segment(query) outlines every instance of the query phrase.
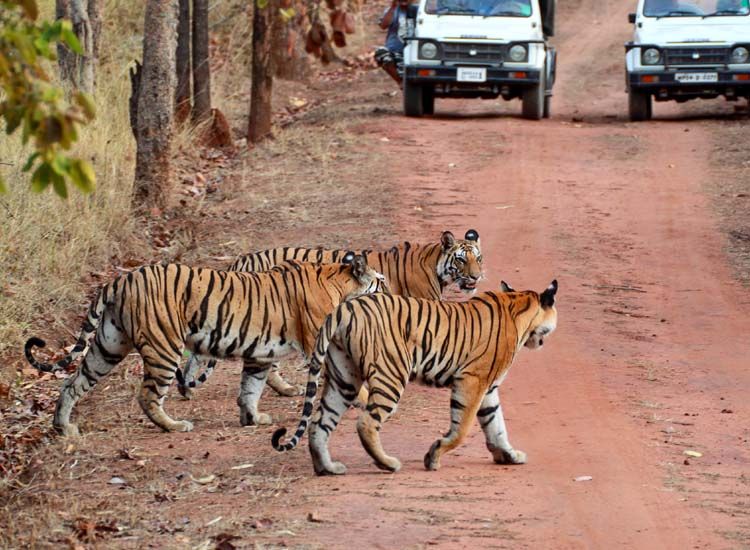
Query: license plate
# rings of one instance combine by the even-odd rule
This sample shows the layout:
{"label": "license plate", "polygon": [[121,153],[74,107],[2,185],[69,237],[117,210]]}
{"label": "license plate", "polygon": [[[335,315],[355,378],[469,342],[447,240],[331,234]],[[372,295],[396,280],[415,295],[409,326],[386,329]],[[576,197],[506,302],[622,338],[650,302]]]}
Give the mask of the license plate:
{"label": "license plate", "polygon": [[462,82],[486,82],[486,68],[477,68],[459,67],[457,70],[457,81]]}
{"label": "license plate", "polygon": [[718,73],[714,72],[699,72],[695,73],[691,72],[677,72],[674,79],[679,82],[690,83],[718,82]]}

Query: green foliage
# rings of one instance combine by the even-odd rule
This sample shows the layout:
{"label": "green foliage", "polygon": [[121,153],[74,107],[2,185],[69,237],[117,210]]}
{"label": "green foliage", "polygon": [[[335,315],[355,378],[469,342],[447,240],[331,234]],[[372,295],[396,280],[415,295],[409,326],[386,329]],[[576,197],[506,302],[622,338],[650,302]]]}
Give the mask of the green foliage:
{"label": "green foliage", "polygon": [[[36,0],[0,0],[0,88],[3,92],[0,103],[0,117],[4,118],[6,134],[11,134],[20,129],[23,145],[33,139],[34,153],[30,155],[23,169],[24,172],[32,172],[31,185],[33,190],[41,192],[51,185],[56,193],[63,198],[67,198],[66,180],[84,192],[91,192],[95,185],[95,175],[92,167],[86,160],[68,157],[64,152],[69,150],[78,137],[78,127],[95,118],[95,108],[91,97],[81,91],[73,93],[70,101],[66,101],[63,91],[51,83],[43,65],[45,60],[56,61],[55,42],[62,42],[79,55],[83,51],[69,21],[37,21],[38,11]],[[0,193],[7,191],[4,181],[0,175]]]}

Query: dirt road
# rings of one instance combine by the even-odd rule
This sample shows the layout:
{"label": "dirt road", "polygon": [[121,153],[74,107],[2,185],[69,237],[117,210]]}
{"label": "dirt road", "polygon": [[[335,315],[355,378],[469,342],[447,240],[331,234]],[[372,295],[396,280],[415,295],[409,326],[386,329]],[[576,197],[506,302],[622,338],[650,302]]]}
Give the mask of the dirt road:
{"label": "dirt road", "polygon": [[[368,138],[389,137],[380,147],[390,161],[389,175],[403,192],[402,234],[459,225],[476,227],[481,233],[487,271],[483,288],[495,288],[502,277],[518,287],[542,289],[554,276],[560,280],[560,328],[542,352],[522,354],[501,390],[512,442],[529,454],[529,464],[517,468],[493,466],[479,431],[435,473],[422,471],[421,456],[448,425],[447,394],[411,386],[396,418],[383,430],[384,445],[404,462],[403,472],[387,476],[373,467],[356,440],[353,416],[338,429],[331,447],[350,468],[349,475],[339,480],[303,478],[293,492],[307,496],[273,508],[273,513],[293,517],[312,510],[335,521],[310,530],[305,541],[346,548],[356,539],[377,547],[454,546],[580,548],[640,548],[741,547],[750,544],[747,389],[750,385],[747,294],[734,282],[722,252],[724,244],[702,186],[710,179],[711,119],[731,116],[732,108],[723,104],[656,105],[657,121],[647,124],[626,124],[626,96],[623,92],[622,44],[628,38],[627,5],[617,2],[581,1],[577,8],[564,7],[558,41],[561,62],[552,120],[534,124],[518,118],[519,104],[438,101],[434,119],[402,119],[397,112],[365,130]],[[592,13],[596,14],[593,28],[580,26]],[[685,449],[701,452],[702,458],[688,458]],[[573,481],[578,476],[593,476],[591,481]]]}
{"label": "dirt road", "polygon": [[[354,410],[347,414],[331,441],[332,454],[349,466],[346,477],[314,478],[306,445],[282,457],[267,444],[275,427],[239,428],[236,421],[236,369],[222,368],[190,403],[171,398],[168,407],[175,417],[196,420],[195,433],[160,434],[144,419],[127,387],[118,390],[115,377],[82,402],[78,413],[89,435],[74,443],[60,442],[40,454],[25,492],[31,500],[46,466],[44,513],[38,514],[48,531],[19,533],[29,545],[63,543],[75,532],[78,540],[107,538],[108,546],[211,547],[226,533],[239,536],[232,544],[332,548],[482,547],[487,548],[750,548],[750,449],[748,295],[733,278],[724,250],[725,242],[706,190],[715,177],[711,157],[717,126],[734,117],[733,108],[720,102],[656,106],[653,123],[626,123],[622,44],[628,39],[627,2],[582,0],[561,3],[557,38],[560,66],[551,120],[522,121],[519,103],[437,100],[435,117],[408,120],[401,115],[399,97],[387,97],[382,79],[371,74],[343,91],[342,107],[363,114],[361,96],[382,102],[357,128],[359,148],[387,161],[358,183],[377,199],[391,202],[395,226],[380,218],[366,228],[361,217],[330,214],[324,201],[301,215],[321,223],[333,215],[336,234],[357,246],[370,245],[360,239],[431,241],[443,230],[477,229],[481,235],[487,275],[480,289],[496,288],[502,278],[519,288],[543,289],[553,277],[559,279],[559,328],[541,352],[522,352],[500,391],[512,443],[529,454],[529,463],[515,468],[494,465],[477,428],[463,446],[443,459],[439,472],[424,472],[421,457],[448,425],[448,392],[410,385],[395,417],[383,428],[385,449],[402,460],[403,470],[393,475],[376,470],[356,439]],[[216,243],[222,243],[241,226],[260,236],[261,224],[304,206],[272,203],[261,223],[246,212],[241,194],[224,204]],[[300,400],[268,396],[263,403],[279,423],[290,427],[298,419]],[[310,235],[310,225],[275,234],[274,239],[301,239]],[[391,182],[398,196],[378,196],[383,181]],[[346,190],[335,199],[339,210],[346,206]]]}

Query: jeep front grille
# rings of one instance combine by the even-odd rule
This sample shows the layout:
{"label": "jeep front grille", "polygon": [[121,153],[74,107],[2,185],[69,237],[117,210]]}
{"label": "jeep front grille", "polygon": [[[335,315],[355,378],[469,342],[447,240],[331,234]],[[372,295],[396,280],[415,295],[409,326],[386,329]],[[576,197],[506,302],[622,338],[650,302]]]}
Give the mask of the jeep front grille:
{"label": "jeep front grille", "polygon": [[507,45],[501,44],[466,43],[442,42],[443,61],[448,62],[479,63],[502,63],[507,49]]}
{"label": "jeep front grille", "polygon": [[717,47],[682,47],[678,48],[665,48],[664,53],[666,66],[703,66],[710,65],[717,66],[726,64],[729,52],[729,48]]}

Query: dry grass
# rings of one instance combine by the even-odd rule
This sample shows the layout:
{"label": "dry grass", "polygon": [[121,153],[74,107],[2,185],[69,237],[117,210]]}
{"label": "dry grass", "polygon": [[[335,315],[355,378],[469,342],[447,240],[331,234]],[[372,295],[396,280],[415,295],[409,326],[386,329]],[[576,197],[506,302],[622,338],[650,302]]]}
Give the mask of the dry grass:
{"label": "dry grass", "polygon": [[[0,263],[3,267],[0,282],[0,353],[17,348],[33,323],[42,319],[47,327],[60,331],[58,323],[64,311],[82,302],[83,295],[82,278],[88,271],[101,269],[112,257],[127,252],[123,244],[129,241],[135,229],[130,216],[130,200],[133,176],[134,142],[128,123],[127,98],[130,93],[125,60],[130,58],[132,43],[115,38],[116,30],[111,23],[104,27],[104,44],[118,44],[116,48],[102,48],[108,52],[99,73],[99,87],[96,98],[98,116],[94,123],[80,131],[80,139],[71,153],[92,160],[97,176],[97,191],[90,196],[83,196],[74,190],[67,201],[61,200],[50,191],[37,195],[28,191],[28,176],[20,170],[30,152],[30,148],[23,148],[17,135],[0,141],[0,157],[11,164],[4,172],[11,191],[0,198]],[[50,13],[52,1],[42,6],[46,15]]]}

